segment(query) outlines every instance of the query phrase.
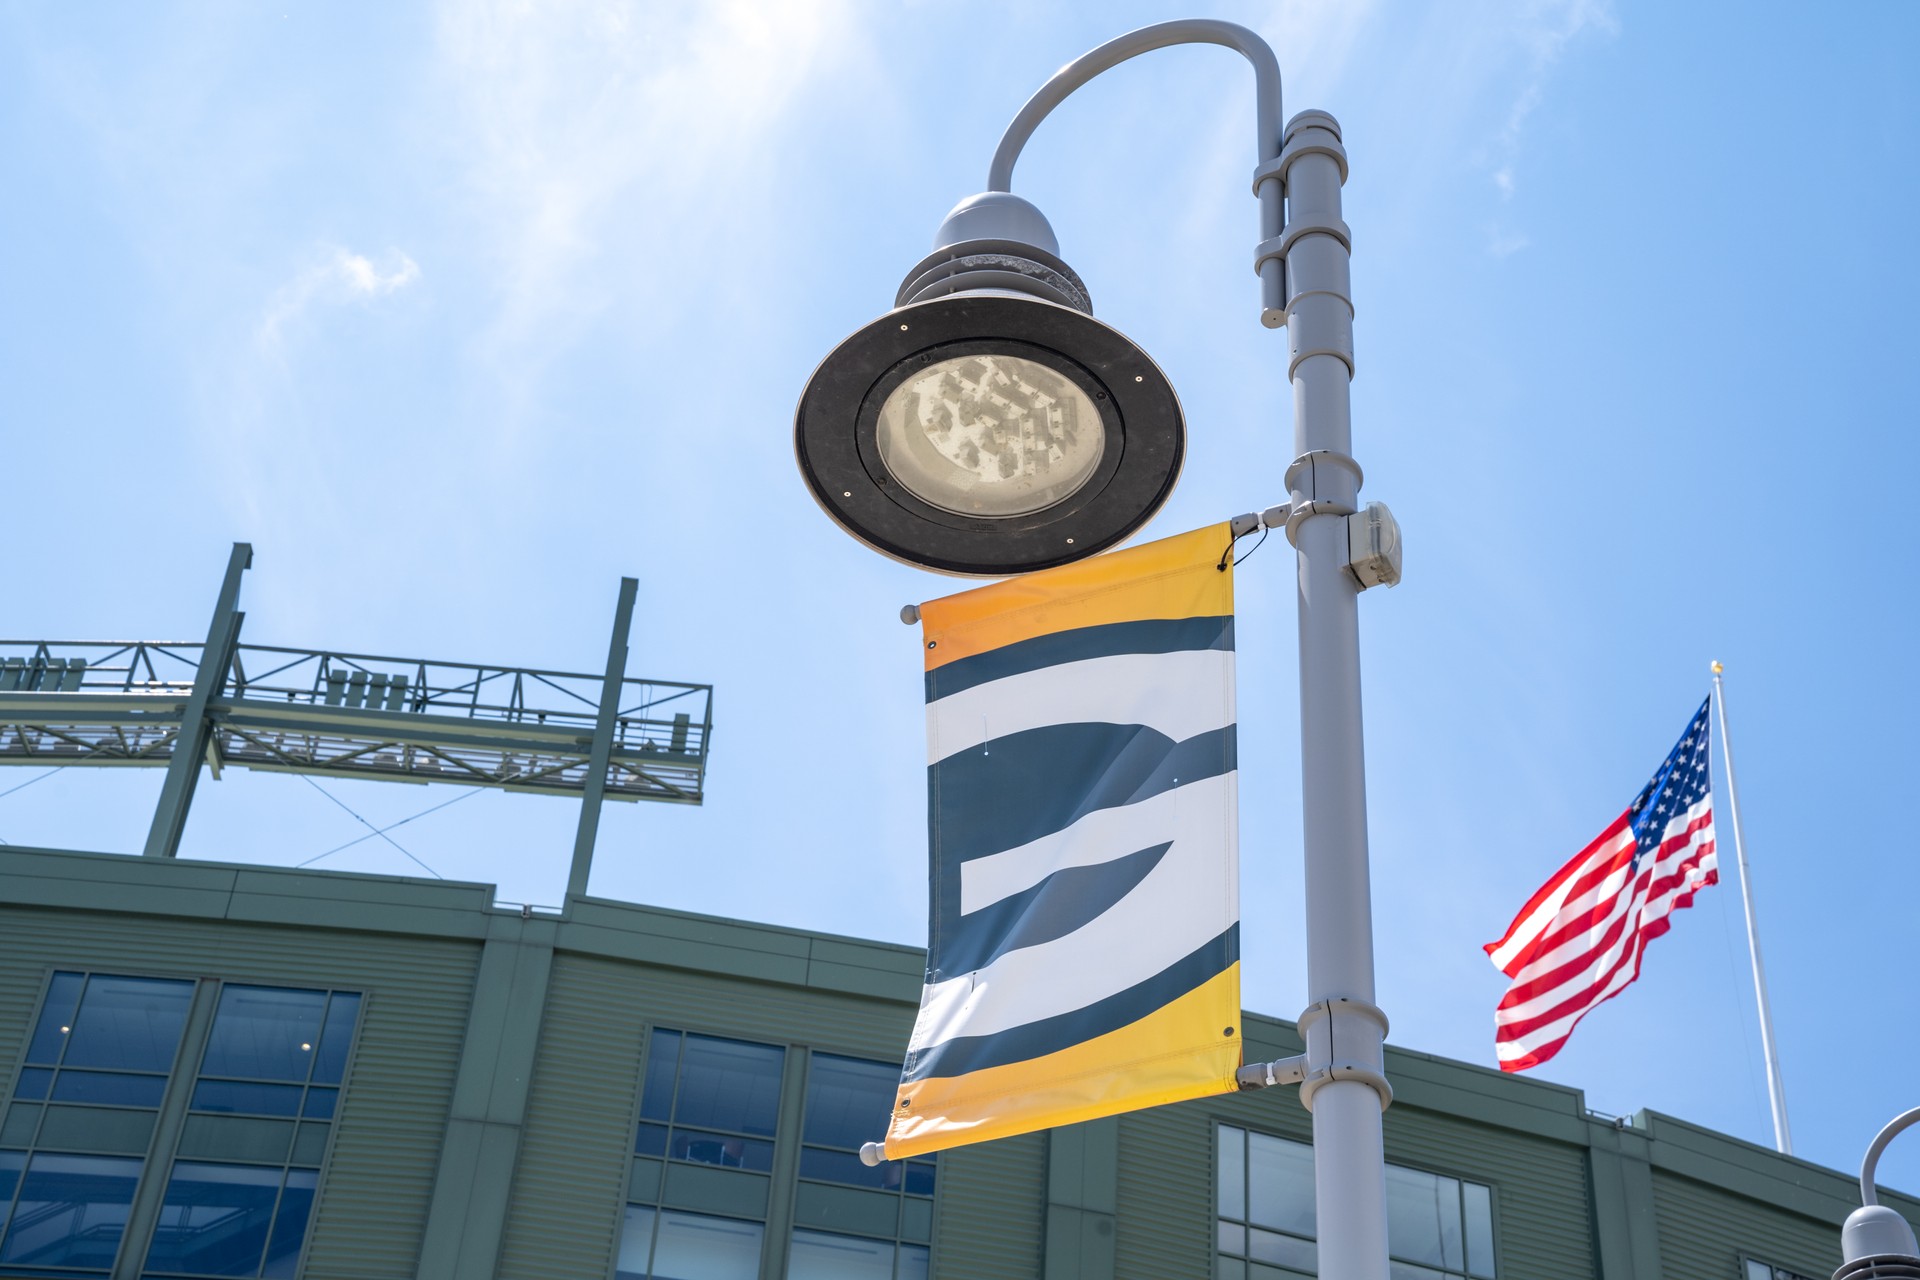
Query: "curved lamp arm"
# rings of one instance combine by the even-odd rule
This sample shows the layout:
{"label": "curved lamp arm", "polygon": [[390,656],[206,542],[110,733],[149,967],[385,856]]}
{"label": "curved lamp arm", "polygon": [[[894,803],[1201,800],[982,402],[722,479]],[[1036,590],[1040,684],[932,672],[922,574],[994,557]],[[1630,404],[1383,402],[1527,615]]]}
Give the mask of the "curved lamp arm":
{"label": "curved lamp arm", "polygon": [[[1251,63],[1256,77],[1257,191],[1260,202],[1260,238],[1263,245],[1277,240],[1284,228],[1284,193],[1280,169],[1274,164],[1281,154],[1283,131],[1281,75],[1277,58],[1265,40],[1248,28],[1216,19],[1184,19],[1146,26],[1101,45],[1061,68],[1025,103],[1005,131],[990,165],[987,191],[1010,192],[1012,172],[1024,146],[1040,123],[1070,94],[1100,74],[1143,53],[1180,44],[1207,43],[1233,48]],[[1285,306],[1282,263],[1278,258],[1268,258],[1258,264],[1263,286],[1263,323],[1276,327]]]}
{"label": "curved lamp arm", "polygon": [[1879,1158],[1892,1139],[1905,1129],[1920,1122],[1920,1108],[1915,1108],[1902,1114],[1886,1125],[1872,1141],[1863,1160],[1860,1178],[1862,1202],[1866,1206],[1878,1205],[1875,1183],[1875,1172]]}

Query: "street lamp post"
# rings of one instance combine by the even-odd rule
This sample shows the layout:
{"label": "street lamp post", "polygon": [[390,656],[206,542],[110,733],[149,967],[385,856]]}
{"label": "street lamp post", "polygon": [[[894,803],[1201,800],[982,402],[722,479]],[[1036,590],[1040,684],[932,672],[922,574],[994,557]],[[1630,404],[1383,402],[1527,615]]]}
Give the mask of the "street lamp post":
{"label": "street lamp post", "polygon": [[[1353,365],[1348,229],[1340,214],[1347,163],[1337,122],[1315,110],[1282,124],[1280,69],[1271,48],[1254,31],[1226,22],[1192,19],[1147,26],[1096,48],[1054,74],[1018,112],[993,156],[987,191],[961,202],[941,226],[933,253],[906,276],[894,310],[842,342],[810,380],[796,416],[796,456],[822,510],[872,548],[936,571],[1004,575],[1070,562],[1113,545],[1145,523],[1169,493],[1184,453],[1184,427],[1170,385],[1145,353],[1093,317],[1085,286],[1064,261],[1044,215],[1009,190],[1020,149],[1052,109],[1095,76],[1142,53],[1184,43],[1220,44],[1244,54],[1256,73],[1258,241],[1255,251],[1263,326],[1287,329],[1296,457],[1284,475],[1289,501],[1261,514],[1267,528],[1283,527],[1297,554],[1309,1004],[1299,1021],[1308,1052],[1282,1069],[1243,1068],[1248,1087],[1297,1079],[1313,1121],[1319,1273],[1330,1280],[1385,1280],[1388,1276],[1382,1114],[1392,1095],[1384,1075],[1385,1018],[1375,1002],[1357,619],[1360,568],[1349,548],[1362,472],[1351,455],[1349,387]],[[1066,405],[1102,432],[1057,479],[1033,480],[1025,464],[998,477],[962,465],[901,427],[901,389],[985,352],[1046,374],[1048,414]],[[1397,540],[1391,574],[1369,573],[1368,582],[1397,580]]]}
{"label": "street lamp post", "polygon": [[1901,1132],[1920,1123],[1920,1107],[1897,1116],[1876,1135],[1864,1156],[1860,1176],[1862,1207],[1850,1213],[1842,1229],[1843,1264],[1834,1274],[1834,1280],[1920,1280],[1920,1243],[1916,1243],[1915,1231],[1895,1209],[1879,1204],[1875,1178],[1878,1161],[1890,1141]]}

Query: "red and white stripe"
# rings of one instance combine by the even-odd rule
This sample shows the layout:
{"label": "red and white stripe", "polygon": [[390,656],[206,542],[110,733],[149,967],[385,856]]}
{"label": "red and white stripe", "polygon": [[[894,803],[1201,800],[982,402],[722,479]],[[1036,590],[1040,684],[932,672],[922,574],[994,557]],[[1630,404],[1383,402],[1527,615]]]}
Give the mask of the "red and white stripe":
{"label": "red and white stripe", "polygon": [[1697,890],[1718,882],[1710,795],[1704,795],[1694,806],[1671,820],[1659,847],[1633,868],[1635,838],[1626,812],[1562,868],[1523,907],[1502,939],[1484,947],[1497,966],[1513,980],[1496,1011],[1496,1054],[1502,1071],[1521,1071],[1553,1058],[1585,1013],[1626,987],[1638,976],[1641,957],[1648,943],[1668,930],[1672,912],[1690,905]]}

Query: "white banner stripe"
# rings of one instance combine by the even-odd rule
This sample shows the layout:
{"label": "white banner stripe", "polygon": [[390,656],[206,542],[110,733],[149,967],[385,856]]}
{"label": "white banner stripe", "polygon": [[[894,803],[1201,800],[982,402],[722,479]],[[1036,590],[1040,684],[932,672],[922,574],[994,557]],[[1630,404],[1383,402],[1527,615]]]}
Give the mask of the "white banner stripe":
{"label": "white banner stripe", "polygon": [[1234,653],[1229,650],[1181,650],[1167,653],[1109,655],[1019,673],[954,693],[927,705],[927,756],[930,766],[962,750],[977,749],[999,737],[1048,725],[1082,723],[1138,724],[1152,728],[1177,742],[1234,724]]}
{"label": "white banner stripe", "polygon": [[[1153,977],[1226,931],[1238,920],[1232,843],[1177,839],[1156,867],[1127,895],[1101,916],[1062,938],[1006,954],[975,972],[926,987],[910,1047],[915,1052],[957,1036],[988,1035],[1086,1007]],[[1220,804],[1217,791],[1206,803]]]}
{"label": "white banner stripe", "polygon": [[1182,785],[1131,805],[1092,811],[1068,827],[1018,847],[965,862],[961,871],[961,913],[968,914],[1031,888],[1059,870],[1102,864],[1169,840],[1189,840],[1220,849],[1234,847],[1237,775],[1231,772]]}

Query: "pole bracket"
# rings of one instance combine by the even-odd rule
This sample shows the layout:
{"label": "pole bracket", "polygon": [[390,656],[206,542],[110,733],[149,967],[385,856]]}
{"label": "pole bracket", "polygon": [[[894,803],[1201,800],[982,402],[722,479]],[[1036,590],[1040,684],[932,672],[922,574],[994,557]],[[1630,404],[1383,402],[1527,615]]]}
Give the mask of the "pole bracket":
{"label": "pole bracket", "polygon": [[1311,1111],[1313,1094],[1326,1084],[1336,1081],[1357,1081],[1374,1088],[1383,1111],[1392,1103],[1393,1092],[1384,1072],[1384,1039],[1389,1026],[1385,1013],[1367,1001],[1338,997],[1313,1004],[1299,1016],[1298,1025],[1306,1044],[1306,1071],[1301,1083],[1301,1102]]}

